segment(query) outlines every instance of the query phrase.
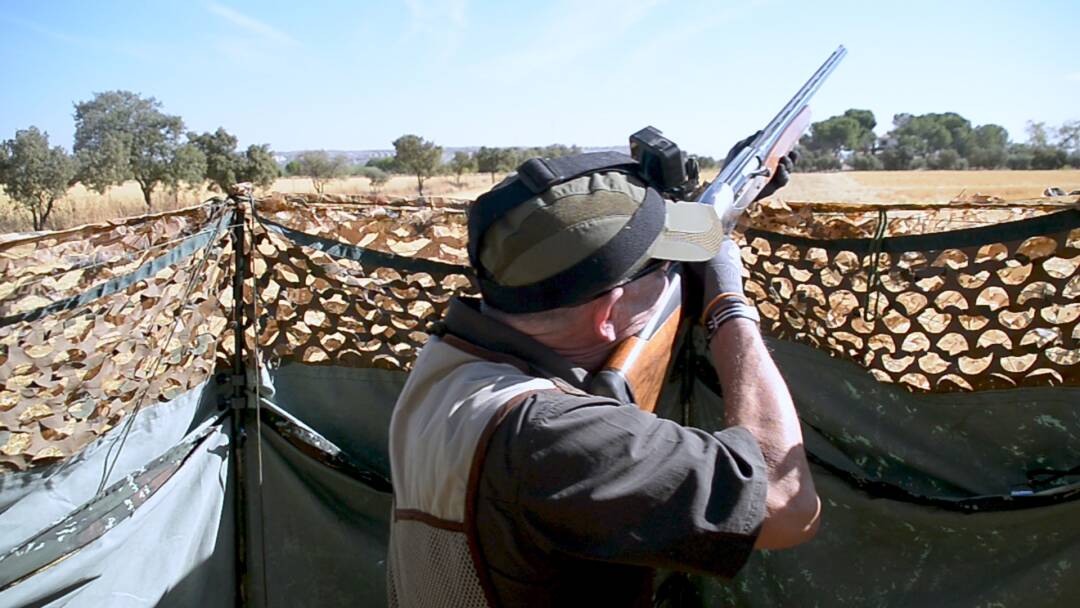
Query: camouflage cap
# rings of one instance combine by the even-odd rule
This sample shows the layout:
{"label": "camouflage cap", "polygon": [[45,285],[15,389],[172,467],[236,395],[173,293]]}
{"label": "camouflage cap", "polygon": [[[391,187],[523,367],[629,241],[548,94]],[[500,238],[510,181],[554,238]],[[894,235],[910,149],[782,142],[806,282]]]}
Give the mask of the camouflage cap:
{"label": "camouflage cap", "polygon": [[[631,220],[645,203],[649,189],[641,180],[624,172],[609,171],[587,174],[556,185],[513,208],[499,218],[481,235],[470,234],[470,239],[481,238],[478,249],[479,274],[501,287],[522,288],[544,282],[580,267],[621,233],[628,230]],[[575,297],[567,302],[552,293],[544,305],[507,304],[505,296],[499,308],[518,308],[513,313],[575,305],[604,292],[635,273],[653,259],[684,261],[702,261],[711,258],[718,250],[723,239],[719,218],[711,206],[663,200],[663,227],[645,243],[637,244],[633,262],[581,290],[580,283],[594,280],[587,271],[573,275]],[[513,174],[497,186],[495,190],[513,181]],[[547,291],[557,290],[561,287],[556,280]]]}

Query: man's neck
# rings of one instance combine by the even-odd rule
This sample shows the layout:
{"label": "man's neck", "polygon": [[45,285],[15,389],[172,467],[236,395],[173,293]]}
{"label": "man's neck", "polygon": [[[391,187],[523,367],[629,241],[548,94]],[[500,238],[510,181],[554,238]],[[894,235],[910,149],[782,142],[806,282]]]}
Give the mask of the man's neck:
{"label": "man's neck", "polygon": [[530,334],[533,339],[547,347],[560,356],[593,374],[599,371],[608,360],[617,343],[581,343],[580,339],[568,335],[564,332],[548,334]]}

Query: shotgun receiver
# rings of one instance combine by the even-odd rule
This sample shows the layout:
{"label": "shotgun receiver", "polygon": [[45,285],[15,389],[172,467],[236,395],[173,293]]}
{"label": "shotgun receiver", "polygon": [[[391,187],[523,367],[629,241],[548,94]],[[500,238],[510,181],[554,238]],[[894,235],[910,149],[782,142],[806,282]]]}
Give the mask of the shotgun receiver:
{"label": "shotgun receiver", "polygon": [[[809,100],[846,54],[846,49],[841,45],[811,77],[757,136],[728,160],[716,178],[696,197],[696,202],[710,207],[712,212],[707,218],[720,238],[731,234],[740,217],[774,176],[781,158],[791,151],[810,124]],[[602,371],[617,374],[624,379],[637,405],[647,411],[654,411],[672,359],[674,347],[680,335],[690,324],[684,318],[682,280],[677,265],[673,265],[668,274],[668,283],[657,304],[655,313],[642,330],[620,343]]]}

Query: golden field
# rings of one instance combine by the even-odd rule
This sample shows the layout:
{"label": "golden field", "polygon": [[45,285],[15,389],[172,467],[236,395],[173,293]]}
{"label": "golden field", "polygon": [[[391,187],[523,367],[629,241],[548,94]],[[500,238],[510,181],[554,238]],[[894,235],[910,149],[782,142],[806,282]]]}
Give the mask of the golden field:
{"label": "golden field", "polygon": [[[985,194],[1012,200],[1039,197],[1047,186],[1057,186],[1066,191],[1080,190],[1080,170],[1034,171],[950,171],[858,172],[795,174],[789,185],[779,193],[778,198],[789,201],[880,202],[946,202],[962,195]],[[122,186],[112,188],[104,195],[77,185],[57,205],[49,221],[50,227],[57,229],[146,213],[146,207],[136,183],[130,182]],[[491,177],[487,174],[464,175],[460,186],[454,176],[441,176],[427,179],[424,193],[431,195],[473,198],[491,188]],[[155,194],[153,210],[158,211],[188,206],[213,196],[214,192],[204,188],[197,191],[187,190],[179,193],[161,192]],[[0,233],[31,230],[29,218],[0,193]],[[325,188],[326,193],[349,194],[371,193],[369,180],[359,176],[330,181]],[[416,194],[416,179],[409,176],[394,176],[379,192],[393,196],[412,196]],[[306,178],[279,178],[269,190],[287,193],[311,193],[315,191],[311,180]]]}

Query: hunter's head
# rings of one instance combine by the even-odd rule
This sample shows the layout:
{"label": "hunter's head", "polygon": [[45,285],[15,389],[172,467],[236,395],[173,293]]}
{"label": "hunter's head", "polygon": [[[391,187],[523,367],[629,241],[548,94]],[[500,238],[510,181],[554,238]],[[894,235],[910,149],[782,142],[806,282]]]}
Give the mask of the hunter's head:
{"label": "hunter's head", "polygon": [[666,285],[665,261],[700,261],[711,257],[720,245],[707,223],[695,220],[703,216],[680,208],[691,203],[671,203],[637,176],[629,156],[608,157],[631,162],[578,175],[576,170],[598,162],[586,155],[555,161],[531,160],[481,198],[469,210],[469,255],[478,277],[485,308],[491,316],[561,351],[609,346],[639,330]]}

